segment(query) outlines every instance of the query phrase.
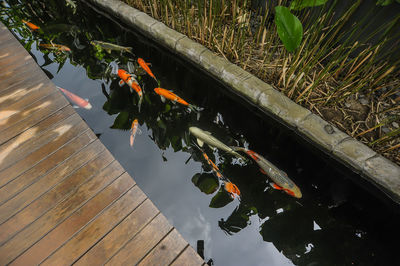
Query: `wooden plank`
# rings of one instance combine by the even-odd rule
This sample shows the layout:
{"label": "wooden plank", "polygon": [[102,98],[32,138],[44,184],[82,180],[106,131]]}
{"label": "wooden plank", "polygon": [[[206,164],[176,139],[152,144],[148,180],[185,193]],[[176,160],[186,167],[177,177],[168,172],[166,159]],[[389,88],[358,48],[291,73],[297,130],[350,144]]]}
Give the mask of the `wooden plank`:
{"label": "wooden plank", "polygon": [[138,263],[138,265],[168,265],[189,245],[181,236],[175,228],[148,254],[146,256],[143,260]]}
{"label": "wooden plank", "polygon": [[[72,143],[78,143],[66,149],[62,149],[56,155],[60,157],[52,156],[38,165],[14,179],[4,186],[0,188],[0,205],[11,198],[24,189],[41,178],[47,172],[69,156],[80,150],[82,144],[79,140],[86,141],[87,144],[95,139],[95,136],[87,134],[83,134],[83,138],[76,138],[78,141]],[[28,157],[33,157],[38,160],[42,158],[38,155],[47,156],[44,152],[48,152],[48,146],[55,146],[60,147],[60,141],[61,139],[64,143],[71,140],[76,136],[81,136],[83,132],[88,131],[84,123],[81,123],[77,126],[73,127],[58,138],[45,145],[41,148],[30,154]],[[18,161],[20,162],[25,163],[26,159]],[[5,170],[13,169],[16,167],[10,167]],[[0,172],[0,178],[4,175]],[[10,177],[7,175],[5,179]]]}
{"label": "wooden plank", "polygon": [[[14,259],[55,227],[59,224],[66,220],[65,219],[95,196],[99,192],[105,188],[113,181],[123,174],[123,168],[115,160],[112,164],[105,168],[88,182],[84,184],[71,195],[43,216],[27,227],[26,227],[11,239],[0,247],[0,265],[11,263],[10,262]],[[97,213],[89,213],[96,209],[89,210],[84,208],[86,212],[82,214],[87,218],[82,218],[83,225],[94,217]],[[68,231],[65,232],[57,230],[56,232],[68,235]],[[71,229],[70,234],[74,234],[76,231]],[[123,183],[129,186],[134,182],[128,183]],[[80,221],[72,220],[72,222],[78,222]],[[104,198],[101,200],[105,201],[108,200]],[[102,203],[97,203],[101,205]]]}
{"label": "wooden plank", "polygon": [[60,200],[69,195],[75,188],[66,186],[77,186],[84,182],[88,178],[99,169],[106,166],[111,163],[112,159],[108,152],[100,152],[104,148],[95,141],[72,158],[54,169],[54,170],[4,204],[0,206],[0,236],[0,244],[16,232],[33,221],[38,217],[56,204]]}
{"label": "wooden plank", "polygon": [[162,214],[158,214],[147,226],[114,255],[105,265],[133,265],[138,263],[150,250],[172,230],[172,226],[168,222]]}
{"label": "wooden plank", "polygon": [[46,102],[38,103],[35,107],[31,109],[26,111],[14,119],[17,121],[8,121],[7,125],[3,127],[0,125],[1,129],[6,128],[0,131],[0,144],[1,144],[16,136],[22,132],[27,129],[61,109],[65,107],[69,104],[64,97],[60,97],[55,93],[46,98]]}
{"label": "wooden plank", "polygon": [[0,145],[0,168],[3,163],[5,158],[11,151],[14,153],[16,148],[23,148],[23,145],[31,145],[44,134],[52,130],[56,130],[58,127],[63,126],[64,123],[72,123],[77,124],[83,121],[77,115],[72,108],[67,109],[63,108],[64,112],[58,112],[39,122],[39,123],[23,132],[15,137],[5,142]]}
{"label": "wooden plank", "polygon": [[9,105],[14,103],[21,99],[28,93],[31,91],[37,90],[45,86],[42,79],[39,77],[37,77],[33,72],[31,77],[28,77],[30,81],[29,83],[24,82],[26,81],[18,82],[13,84],[8,88],[4,90],[0,91],[0,109],[2,110],[6,109]]}
{"label": "wooden plank", "polygon": [[[0,172],[0,188],[21,175],[30,175],[39,177],[45,173],[45,172],[66,159],[72,154],[78,151],[85,146],[96,139],[96,137],[91,130],[86,130],[85,136],[81,136],[78,132],[77,135],[69,136],[75,133],[75,127],[71,131],[67,131],[66,133],[61,135],[58,139],[48,143],[37,150],[28,155],[22,160],[16,162],[9,167],[1,171]],[[67,113],[73,111],[72,106],[67,106],[56,113],[52,116],[58,117],[63,113]],[[78,138],[78,141],[74,138]],[[57,153],[53,155],[56,151]],[[46,161],[42,160],[46,159]],[[34,169],[30,168],[34,167]]]}
{"label": "wooden plank", "polygon": [[26,69],[32,67],[32,63],[27,65],[23,65],[19,66],[24,69],[23,72],[19,72],[19,73],[13,76],[8,78],[1,81],[2,83],[2,87],[0,87],[0,93],[4,91],[10,90],[9,89],[9,88],[18,83],[18,84],[22,84],[26,85],[30,83],[28,77],[32,75],[33,73],[38,79],[39,77],[42,81],[43,85],[47,86],[51,86],[52,84],[50,80],[44,78],[43,76],[47,77],[44,73],[35,67],[35,68],[28,70],[30,69]]}
{"label": "wooden plank", "polygon": [[10,166],[14,163],[22,159],[39,148],[53,140],[58,139],[61,135],[70,130],[74,127],[76,127],[80,130],[86,129],[87,125],[80,117],[77,113],[76,113],[63,120],[56,123],[50,127],[40,129],[35,127],[28,131],[29,132],[25,131],[24,134],[21,134],[9,141],[5,143],[0,146],[0,171]]}
{"label": "wooden plank", "polygon": [[56,91],[52,91],[52,86],[47,86],[51,94],[47,94],[33,102],[31,102],[24,100],[21,104],[26,103],[26,105],[21,108],[17,110],[15,109],[10,111],[18,111],[10,115],[5,115],[7,114],[2,115],[2,119],[0,120],[1,132],[6,131],[10,127],[18,122],[27,118],[35,112],[41,109],[47,110],[49,105],[55,101],[60,102],[60,95]]}
{"label": "wooden plank", "polygon": [[[27,96],[34,96],[39,97],[38,93],[46,90],[50,92],[54,92],[54,88],[51,86],[45,86],[42,79],[36,76],[32,76],[28,83],[26,82],[18,83],[17,87],[12,86],[8,89],[0,92],[2,96],[0,96],[0,111],[13,110],[20,110],[26,105],[21,105],[20,102],[25,100]],[[2,116],[1,119],[6,118]],[[28,100],[24,102],[29,102],[29,100]],[[31,102],[35,102],[32,99]]]}
{"label": "wooden plank", "polygon": [[6,107],[2,110],[0,110],[0,125],[6,125],[10,117],[23,111],[31,105],[35,104],[35,102],[39,101],[43,98],[52,94],[54,94],[54,89],[49,86],[45,86],[40,89],[36,90],[32,92],[27,93],[27,95],[18,101],[11,105]]}
{"label": "wooden plank", "polygon": [[91,223],[76,235],[68,242],[60,248],[43,262],[42,265],[62,265],[71,264],[81,256],[97,242],[116,226],[128,215],[142,203],[146,198],[145,194],[136,186],[127,193],[101,214]]}
{"label": "wooden plank", "polygon": [[[7,101],[7,105],[2,105],[0,108],[0,120],[10,117],[9,116],[10,111],[14,111],[14,113],[18,112],[26,107],[30,104],[46,96],[52,94],[50,93],[54,93],[54,88],[50,86],[37,86],[33,88],[33,89],[25,91],[25,93],[20,95],[22,96],[13,100],[9,98],[9,101]],[[8,116],[4,116],[5,111]]]}
{"label": "wooden plank", "polygon": [[116,227],[108,234],[77,261],[74,265],[102,265],[107,261],[121,248],[150,222],[159,212],[159,211],[149,199],[146,199],[143,203]]}
{"label": "wooden plank", "polygon": [[[28,84],[35,76],[41,78],[42,82],[46,80],[43,79],[43,75],[36,75],[39,73],[36,71],[32,71],[32,67],[38,64],[34,61],[28,61],[27,64],[20,64],[14,65],[8,68],[3,70],[0,74],[0,80],[9,81],[6,83],[10,85],[6,86],[2,86],[0,93],[1,93],[6,90],[12,86],[16,84],[21,84],[22,82],[26,83],[27,79],[29,81]],[[20,76],[25,79],[18,79],[18,75],[19,76]],[[10,80],[13,79],[15,80]]]}
{"label": "wooden plank", "polygon": [[200,266],[204,264],[204,262],[202,258],[194,251],[194,249],[189,246],[179,255],[179,257],[170,265],[173,266],[187,266],[198,265]]}
{"label": "wooden plank", "polygon": [[72,214],[69,218],[65,220],[43,238],[14,260],[10,265],[27,265],[38,264],[45,259],[71,237],[88,223],[105,208],[114,202],[134,186],[136,184],[131,177],[126,173],[125,173],[84,205],[82,208]]}
{"label": "wooden plank", "polygon": [[36,74],[41,77],[46,76],[44,72],[37,68],[37,63],[33,60],[29,54],[25,53],[19,53],[15,56],[11,50],[7,52],[11,52],[9,57],[7,57],[0,59],[0,64],[5,63],[5,61],[9,61],[9,63],[0,66],[0,70],[2,74],[1,78],[4,80],[4,87],[2,86],[0,90],[5,90],[10,84],[14,83],[18,80],[24,80],[28,81],[27,76],[29,75],[28,71]]}
{"label": "wooden plank", "polygon": [[27,56],[30,54],[23,48],[22,50],[21,47],[22,45],[14,40],[11,39],[0,43],[0,51],[4,51],[0,56],[0,70],[4,71],[4,70],[13,65],[17,65],[24,64],[29,61],[33,61],[32,57]]}

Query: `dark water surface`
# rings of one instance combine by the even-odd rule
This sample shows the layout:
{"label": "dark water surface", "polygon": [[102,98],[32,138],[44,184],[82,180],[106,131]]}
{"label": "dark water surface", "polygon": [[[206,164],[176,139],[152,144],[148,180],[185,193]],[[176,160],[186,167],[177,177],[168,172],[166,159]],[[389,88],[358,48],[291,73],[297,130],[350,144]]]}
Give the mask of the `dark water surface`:
{"label": "dark water surface", "polygon": [[[14,32],[55,84],[89,100],[93,106],[92,110],[76,109],[115,157],[134,178],[140,187],[190,244],[195,248],[198,240],[204,240],[206,262],[210,259],[217,265],[391,265],[396,261],[400,222],[398,208],[385,201],[369,186],[355,181],[359,179],[319,152],[311,148],[297,136],[237,97],[200,71],[136,32],[123,27],[80,3],[75,13],[61,1],[9,1],[2,8],[2,21]],[[218,165],[224,175],[237,185],[241,192],[241,199],[229,201],[223,191],[217,192],[217,179],[191,142],[188,132],[189,126],[197,126],[212,133],[227,144],[245,146],[259,153],[286,172],[302,190],[303,199],[296,199],[270,187],[267,179],[251,161],[243,163],[223,152],[207,149],[208,156]],[[125,53],[100,51],[88,43],[92,40],[100,40],[133,47],[134,54],[152,63],[152,71],[160,81],[163,88],[170,89],[189,102],[203,108],[198,118],[196,113],[187,111],[183,106],[163,103],[153,90],[158,84],[142,72],[140,83],[145,89],[145,97],[139,113],[137,96],[130,93],[127,86],[119,87],[117,77],[107,74],[107,65],[117,59],[121,67],[137,58]],[[68,45],[72,50],[71,54],[55,53],[38,49],[38,43],[49,43],[51,39],[54,43]],[[130,126],[137,117],[142,134],[136,136],[133,148],[129,146]],[[32,33],[21,22],[21,18],[30,21],[41,27],[42,32]]]}

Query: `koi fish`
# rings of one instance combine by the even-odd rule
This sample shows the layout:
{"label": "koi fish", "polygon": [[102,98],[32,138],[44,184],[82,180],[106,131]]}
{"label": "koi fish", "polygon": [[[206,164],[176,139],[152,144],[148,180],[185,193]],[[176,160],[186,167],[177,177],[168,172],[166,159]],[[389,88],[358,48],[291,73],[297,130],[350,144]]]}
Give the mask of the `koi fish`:
{"label": "koi fish", "polygon": [[132,89],[136,91],[140,98],[141,97],[143,96],[142,90],[134,76],[130,74],[126,71],[122,69],[118,69],[118,75],[121,79],[119,83],[120,86],[122,86],[126,83],[131,89],[131,90],[133,93]]}
{"label": "koi fish", "polygon": [[160,95],[162,103],[163,102],[165,102],[165,99],[168,99],[174,102],[177,102],[183,105],[188,107],[190,109],[195,112],[196,112],[200,111],[193,105],[188,103],[177,95],[170,91],[162,88],[155,88],[154,91],[159,95]]}
{"label": "koi fish", "polygon": [[20,20],[25,24],[33,31],[40,29],[40,27],[30,22],[24,20]]}
{"label": "koi fish", "polygon": [[235,156],[244,159],[242,160],[247,160],[243,156],[239,154],[230,147],[226,145],[217,139],[208,132],[196,127],[189,127],[189,132],[195,136],[200,147],[203,147],[204,143],[208,144],[209,146],[213,148],[214,147],[218,148]]}
{"label": "koi fish", "polygon": [[152,72],[148,66],[148,62],[147,64],[142,58],[138,58],[138,60],[137,60],[140,66],[153,78],[157,81],[156,77],[155,76]]}
{"label": "koi fish", "polygon": [[116,51],[127,52],[133,55],[134,55],[132,51],[132,47],[126,47],[110,43],[101,41],[94,40],[89,43],[93,45],[94,46],[99,46],[103,49],[107,51],[109,53],[111,53],[112,50]]}
{"label": "koi fish", "polygon": [[130,146],[133,147],[134,140],[136,135],[136,133],[138,129],[138,119],[135,119],[132,123],[131,129],[130,142]]}
{"label": "koi fish", "polygon": [[67,90],[57,86],[57,88],[61,90],[68,98],[78,106],[85,109],[90,110],[92,107],[90,103],[87,100],[83,99],[80,97]]}
{"label": "koi fish", "polygon": [[211,166],[213,171],[217,176],[217,177],[222,179],[223,177],[223,175],[221,174],[219,169],[215,164],[207,155],[204,151],[201,150],[202,152],[203,157],[206,159],[207,163]]}
{"label": "koi fish", "polygon": [[224,184],[224,189],[230,194],[232,198],[235,198],[236,196],[240,196],[240,191],[236,185],[231,182],[229,182],[225,181]]}
{"label": "koi fish", "polygon": [[239,147],[231,147],[236,150],[244,152],[252,158],[260,167],[260,171],[264,174],[270,177],[274,183],[271,183],[271,185],[274,189],[281,190],[292,196],[297,198],[301,198],[302,194],[298,186],[289,178],[285,172],[279,169],[265,158],[253,151],[245,148]]}
{"label": "koi fish", "polygon": [[45,49],[54,50],[62,51],[67,52],[71,52],[71,49],[68,47],[64,45],[56,44],[39,44],[39,46]]}

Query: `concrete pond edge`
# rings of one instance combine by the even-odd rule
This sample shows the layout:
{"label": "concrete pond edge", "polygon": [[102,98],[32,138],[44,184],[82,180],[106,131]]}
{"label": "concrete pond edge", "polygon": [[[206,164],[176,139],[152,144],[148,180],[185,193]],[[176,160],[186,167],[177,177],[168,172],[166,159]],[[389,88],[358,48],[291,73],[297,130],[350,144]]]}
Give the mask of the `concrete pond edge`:
{"label": "concrete pond edge", "polygon": [[376,186],[394,201],[400,205],[400,167],[377,153],[362,143],[356,140],[305,108],[297,104],[280,92],[276,90],[270,85],[225,59],[215,54],[207,48],[192,40],[186,36],[168,27],[163,23],[132,7],[119,0],[86,0],[139,31],[163,46],[203,69],[213,77],[231,88],[239,95],[273,117],[298,133],[321,150],[330,154],[333,158],[349,167],[354,171]]}

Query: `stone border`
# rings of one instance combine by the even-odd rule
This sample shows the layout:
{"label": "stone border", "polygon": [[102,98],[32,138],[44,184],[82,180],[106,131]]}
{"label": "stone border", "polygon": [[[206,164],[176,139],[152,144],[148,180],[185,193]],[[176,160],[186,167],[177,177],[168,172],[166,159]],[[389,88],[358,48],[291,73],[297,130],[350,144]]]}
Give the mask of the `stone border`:
{"label": "stone border", "polygon": [[400,167],[375,152],[365,145],[349,136],[321,118],[303,107],[295,103],[283,94],[253,75],[223,58],[215,54],[205,47],[193,41],[186,36],[171,29],[163,23],[156,20],[144,13],[118,0],[86,0],[92,3],[161,44],[165,47],[189,61],[199,66],[214,77],[233,89],[240,96],[257,106],[262,110],[296,131],[322,150],[328,153],[337,160],[343,163],[375,185],[397,203],[400,204]]}

